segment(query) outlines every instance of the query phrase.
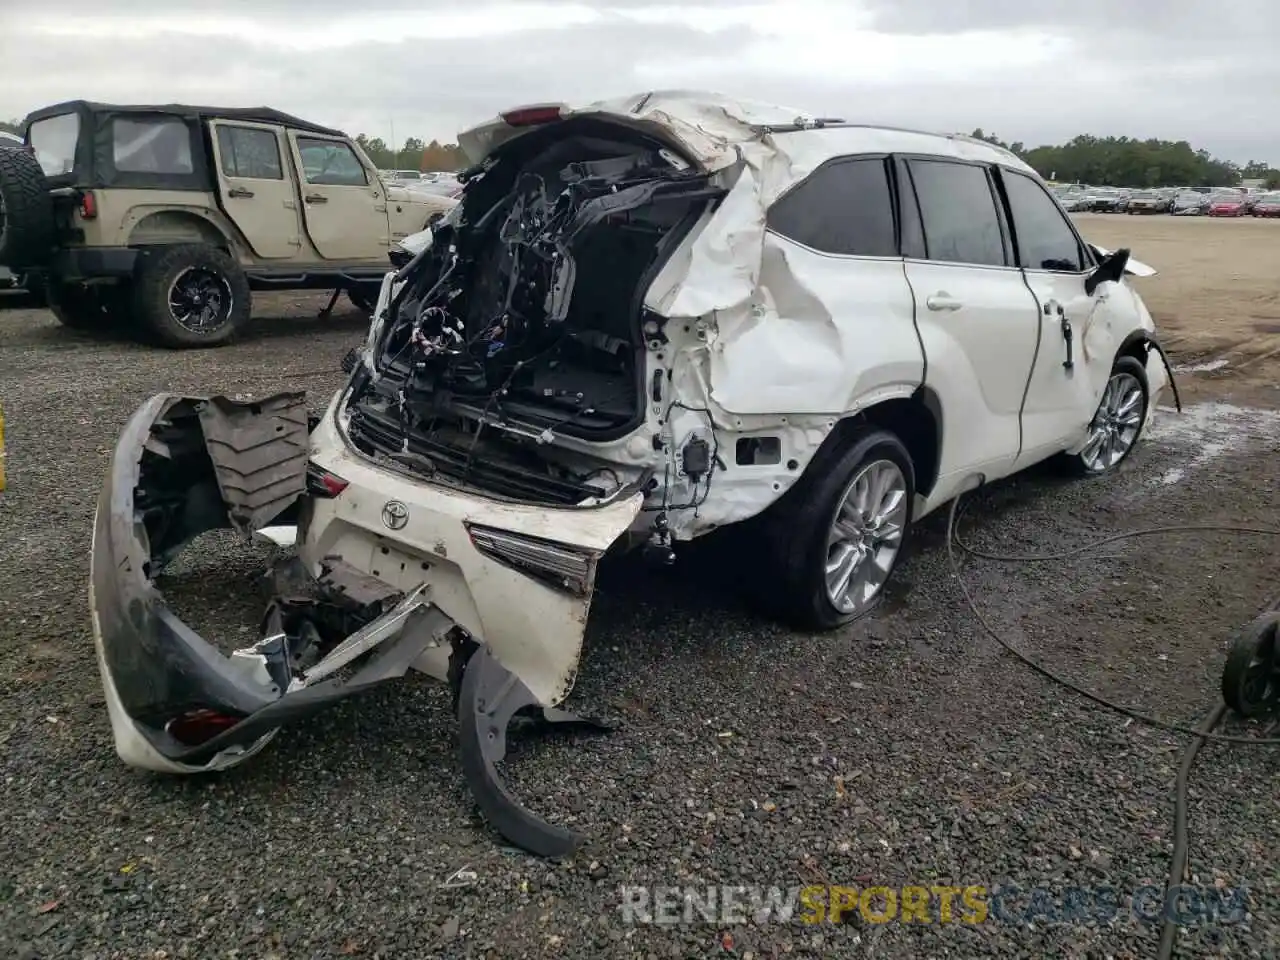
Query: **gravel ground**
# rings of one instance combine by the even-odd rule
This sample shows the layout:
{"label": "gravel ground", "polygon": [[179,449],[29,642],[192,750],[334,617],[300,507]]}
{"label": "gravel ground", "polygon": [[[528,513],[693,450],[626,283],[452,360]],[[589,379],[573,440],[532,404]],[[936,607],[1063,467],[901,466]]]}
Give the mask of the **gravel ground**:
{"label": "gravel ground", "polygon": [[[335,709],[226,776],[179,780],[131,772],[115,758],[92,651],[85,597],[91,511],[116,433],[134,406],[156,390],[259,392],[304,385],[319,405],[339,382],[338,360],[364,329],[356,314],[316,322],[311,298],[266,298],[246,340],[223,351],[172,353],[68,334],[42,313],[0,312],[0,395],[7,423],[9,488],[0,498],[0,740],[4,756],[0,843],[0,956],[23,958],[601,957],[606,956],[1153,957],[1158,931],[1131,918],[1129,897],[1166,876],[1180,740],[1096,708],[1021,667],[975,624],[948,570],[942,515],[924,522],[887,603],[873,617],[833,636],[801,636],[755,617],[734,589],[732,563],[713,545],[691,552],[673,572],[656,573],[624,560],[606,570],[589,628],[588,649],[572,706],[626,720],[610,737],[525,741],[507,775],[533,809],[590,837],[582,854],[555,865],[506,849],[477,820],[459,776],[447,695],[421,678]],[[1261,538],[1171,537],[1128,542],[1068,563],[1008,566],[972,561],[963,573],[989,618],[1013,640],[1087,686],[1173,721],[1194,724],[1214,705],[1227,637],[1277,595],[1275,544]],[[1106,532],[1174,522],[1246,522],[1279,527],[1277,415],[1222,406],[1167,419],[1114,479],[1067,484],[1041,470],[998,485],[972,501],[966,534],[985,548],[1015,553],[1060,550]],[[798,885],[1015,885],[1022,890],[1113,887],[1121,907],[1114,922],[846,923],[626,925],[619,914],[619,884]],[[1243,921],[1187,930],[1180,956],[1276,957],[1280,778],[1271,751],[1210,746],[1202,754],[1191,789],[1192,882],[1251,891]],[[230,643],[253,630],[260,610],[239,600],[263,560],[262,550],[217,537],[191,548],[167,588],[178,610],[205,635]],[[1026,895],[1008,901],[1011,914],[1027,909]]]}

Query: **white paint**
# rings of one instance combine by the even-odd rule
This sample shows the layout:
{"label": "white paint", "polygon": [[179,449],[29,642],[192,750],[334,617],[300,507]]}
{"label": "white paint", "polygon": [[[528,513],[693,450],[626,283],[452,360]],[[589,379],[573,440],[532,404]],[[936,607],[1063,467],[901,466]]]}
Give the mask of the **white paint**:
{"label": "white paint", "polygon": [[281,547],[291,547],[296,544],[297,536],[297,527],[293,525],[264,527],[254,532],[254,538],[269,542]]}
{"label": "white paint", "polygon": [[1185,459],[1159,476],[1156,482],[1165,485],[1174,485],[1184,480],[1189,473],[1201,469],[1222,457],[1244,452],[1261,442],[1274,443],[1280,434],[1280,411],[1242,407],[1220,402],[1206,402],[1185,407],[1182,414],[1163,407],[1147,434],[1147,440],[1184,452]]}

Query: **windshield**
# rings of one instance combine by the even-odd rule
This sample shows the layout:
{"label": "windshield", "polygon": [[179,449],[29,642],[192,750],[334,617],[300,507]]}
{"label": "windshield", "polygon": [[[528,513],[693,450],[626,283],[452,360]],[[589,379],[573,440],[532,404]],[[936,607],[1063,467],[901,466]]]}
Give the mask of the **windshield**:
{"label": "windshield", "polygon": [[32,122],[27,139],[34,151],[45,176],[56,176],[72,172],[75,165],[75,156],[80,130],[80,116],[75,113],[66,113]]}

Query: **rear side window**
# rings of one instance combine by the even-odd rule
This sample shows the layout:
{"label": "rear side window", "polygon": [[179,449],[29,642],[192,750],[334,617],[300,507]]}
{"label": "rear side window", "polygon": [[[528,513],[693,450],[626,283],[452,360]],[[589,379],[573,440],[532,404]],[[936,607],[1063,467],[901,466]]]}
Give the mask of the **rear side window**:
{"label": "rear side window", "polygon": [[298,151],[302,159],[306,181],[311,184],[365,186],[368,182],[366,172],[354,152],[347,144],[337,141],[315,139],[299,136],[297,140]]}
{"label": "rear side window", "polygon": [[927,258],[934,261],[981,265],[1007,265],[999,216],[986,169],[975,165],[933,160],[910,160],[909,167],[920,209]]}
{"label": "rear side window", "polygon": [[46,176],[56,176],[72,172],[74,168],[76,151],[80,130],[80,116],[75,113],[66,113],[32,122],[28,132],[28,143],[35,151],[37,160]]}
{"label": "rear side window", "polygon": [[191,147],[191,135],[187,123],[177,117],[157,117],[135,118],[117,117],[112,122],[113,163],[116,171],[161,174],[192,174],[194,170]]}
{"label": "rear side window", "polygon": [[782,235],[821,252],[840,255],[893,257],[898,255],[891,194],[885,161],[879,157],[829,161],[772,205],[767,216],[767,227]]}
{"label": "rear side window", "polygon": [[220,125],[216,129],[221,168],[224,175],[231,178],[266,179],[283,180],[283,174],[277,136],[273,131],[258,128],[227,126]]}
{"label": "rear side window", "polygon": [[1069,272],[1082,272],[1085,268],[1081,246],[1066,217],[1044,189],[1030,177],[1006,170],[1001,171],[1008,201],[1020,266],[1029,269]]}

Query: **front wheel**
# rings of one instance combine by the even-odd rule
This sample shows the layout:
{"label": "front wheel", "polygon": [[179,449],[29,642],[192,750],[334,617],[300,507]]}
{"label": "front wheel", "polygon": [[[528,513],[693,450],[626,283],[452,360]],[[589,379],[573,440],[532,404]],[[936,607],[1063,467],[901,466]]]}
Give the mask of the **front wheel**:
{"label": "front wheel", "polygon": [[895,568],[907,536],[915,490],[914,468],[909,453],[897,437],[888,431],[864,428],[846,441],[843,451],[822,463],[812,464],[805,478],[774,509],[766,539],[767,559],[774,568],[767,589],[774,595],[771,607],[801,629],[830,629],[852,621],[873,609]]}
{"label": "front wheel", "polygon": [[1144,365],[1132,356],[1121,356],[1115,361],[1098,407],[1090,424],[1088,438],[1083,449],[1066,459],[1075,473],[1088,476],[1100,475],[1115,469],[1134,449],[1146,421],[1149,399]]}
{"label": "front wheel", "polygon": [[228,343],[250,318],[251,294],[247,278],[238,264],[224,251],[210,246],[194,244],[154,248],[142,254],[135,294],[139,318],[162,345],[173,348],[213,347]]}

